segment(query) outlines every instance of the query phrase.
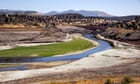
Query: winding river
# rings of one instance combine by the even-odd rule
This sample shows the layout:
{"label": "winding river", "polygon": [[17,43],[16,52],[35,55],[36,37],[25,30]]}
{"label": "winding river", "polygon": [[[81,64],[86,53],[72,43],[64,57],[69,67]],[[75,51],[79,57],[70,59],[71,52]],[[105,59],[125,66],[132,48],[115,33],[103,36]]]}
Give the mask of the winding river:
{"label": "winding river", "polygon": [[[86,38],[97,41],[99,44],[100,45],[95,48],[93,48],[89,50],[78,54],[74,54],[62,56],[56,57],[45,57],[31,58],[20,58],[22,59],[19,58],[10,60],[4,59],[0,59],[0,63],[16,63],[31,62],[45,62],[60,61],[71,60],[75,60],[80,59],[94,53],[100,52],[105,50],[110,49],[112,48],[110,44],[107,42],[102,40],[96,39],[92,34],[89,34],[85,35]],[[7,70],[5,71],[10,70],[23,70],[27,69],[23,66],[18,66],[14,67],[10,67],[4,68],[0,68],[0,71],[4,71]]]}

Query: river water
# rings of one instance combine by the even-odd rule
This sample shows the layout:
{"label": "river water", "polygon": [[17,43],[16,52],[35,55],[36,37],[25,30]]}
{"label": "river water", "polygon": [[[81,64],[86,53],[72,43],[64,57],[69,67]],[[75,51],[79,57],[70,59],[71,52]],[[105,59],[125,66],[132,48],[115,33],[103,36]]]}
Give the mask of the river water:
{"label": "river water", "polygon": [[[81,59],[81,58],[89,56],[91,54],[103,51],[109,49],[113,48],[112,47],[108,42],[102,40],[96,39],[92,34],[89,34],[85,35],[86,38],[97,41],[99,44],[100,45],[95,48],[93,48],[87,51],[81,53],[68,55],[64,56],[54,57],[45,57],[31,58],[21,58],[7,59],[1,59],[0,57],[0,63],[21,63],[25,62],[23,63],[27,62],[25,63],[30,62],[46,62],[59,61],[74,60]],[[20,65],[22,66],[10,67],[4,68],[0,68],[0,71],[4,71],[15,70],[25,70],[27,69],[26,66]]]}

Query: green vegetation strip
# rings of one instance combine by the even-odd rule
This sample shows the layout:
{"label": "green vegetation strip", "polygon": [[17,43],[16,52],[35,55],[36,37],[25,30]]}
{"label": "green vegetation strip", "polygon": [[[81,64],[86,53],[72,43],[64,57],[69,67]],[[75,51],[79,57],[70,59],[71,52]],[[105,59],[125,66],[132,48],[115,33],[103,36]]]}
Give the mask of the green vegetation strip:
{"label": "green vegetation strip", "polygon": [[19,64],[0,64],[0,68],[6,67],[10,67],[19,66]]}
{"label": "green vegetation strip", "polygon": [[55,44],[45,45],[36,46],[24,47],[18,47],[11,49],[5,50],[1,50],[0,53],[0,57],[30,57],[34,56],[45,57],[56,55],[63,54],[67,53],[74,52],[90,48],[95,47],[95,45],[92,45],[94,44],[86,40],[78,38],[75,38],[71,41],[67,42],[63,42]]}

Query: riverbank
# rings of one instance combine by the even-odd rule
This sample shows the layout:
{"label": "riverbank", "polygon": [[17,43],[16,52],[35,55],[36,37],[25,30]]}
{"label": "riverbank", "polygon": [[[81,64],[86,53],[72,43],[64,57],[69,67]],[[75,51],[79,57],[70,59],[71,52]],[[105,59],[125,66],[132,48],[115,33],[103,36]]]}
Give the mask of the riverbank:
{"label": "riverbank", "polygon": [[[72,41],[72,38],[80,38],[84,40],[86,40],[93,43],[93,45],[98,46],[99,45],[96,41],[92,41],[88,39],[84,38],[81,34],[79,34],[85,32],[89,31],[81,28],[80,28],[72,26],[57,26],[58,28],[59,29],[63,31],[63,32],[67,32],[65,39],[64,39],[60,41],[67,42]],[[0,45],[0,50],[5,51],[7,50],[8,52],[8,49],[12,50],[12,48],[16,49],[16,47],[26,47],[30,48],[28,47],[39,46],[43,46],[44,44],[44,46],[52,44],[56,44],[60,42],[52,42],[50,43],[18,43],[15,45],[1,46]],[[81,52],[89,50],[90,49],[86,49],[82,50],[78,50],[78,52],[73,51],[75,52],[74,53],[72,52],[69,53],[69,52],[66,54],[64,55],[76,54],[81,53]],[[75,30],[79,32],[81,32],[75,34],[75,33],[71,31],[75,31]],[[31,57],[33,56],[34,57],[38,56],[36,55],[38,54],[32,54]],[[54,54],[57,56],[64,56],[62,55],[58,55]],[[0,54],[3,56],[4,56],[4,54]],[[70,33],[72,34],[67,34]]]}
{"label": "riverbank", "polygon": [[[4,50],[9,49],[16,47],[25,46],[25,47],[34,46],[44,45],[53,44],[60,42],[64,42],[71,41],[72,39],[71,37],[81,38],[83,39],[81,35],[81,33],[88,32],[90,31],[87,30],[79,27],[71,26],[57,26],[58,30],[60,29],[61,30],[64,32],[66,32],[66,35],[62,37],[64,38],[58,39],[57,37],[57,39],[53,37],[49,36],[46,37],[49,39],[45,39],[49,41],[48,42],[40,40],[40,43],[39,41],[37,42],[32,42],[32,40],[36,38],[36,39],[40,39],[44,33],[43,31],[47,31],[45,29],[41,28],[21,28],[23,29],[18,28],[14,29],[10,28],[1,28],[0,30],[0,34],[2,34],[0,38],[1,38],[0,41],[1,41],[0,44],[0,50]],[[31,40],[29,42],[27,41],[28,42],[24,41],[26,42],[21,42],[23,39],[23,41],[27,39],[27,40]],[[73,34],[73,33],[77,33],[78,34]],[[15,37],[17,38],[12,38]],[[44,36],[43,37],[44,39]],[[13,41],[10,41],[11,40]],[[12,43],[13,42],[15,43]]]}
{"label": "riverbank", "polygon": [[[1,41],[0,44],[0,50],[4,50],[11,49],[16,47],[20,47],[24,46],[26,47],[35,46],[44,45],[55,44],[59,42],[64,42],[71,41],[72,39],[69,34],[67,34],[64,36],[62,37],[64,38],[56,39],[55,37],[49,36],[44,36],[44,32],[42,32],[47,30],[43,29],[31,29],[23,28],[25,29],[0,29],[1,30],[0,33],[1,35],[2,33],[1,37],[2,36],[0,40]],[[40,41],[37,41],[38,40],[40,39]],[[35,40],[36,39],[36,42]]]}
{"label": "riverbank", "polygon": [[[97,75],[127,75],[140,76],[139,67],[140,67],[138,59],[140,59],[139,54],[140,54],[139,50],[133,49],[112,49],[97,53],[84,58],[68,64],[63,65],[56,67],[45,69],[25,70],[27,71],[16,71],[0,72],[0,79],[1,83],[3,81],[14,80],[21,79],[25,78],[25,79],[37,77],[41,78],[45,76],[46,80],[47,80],[49,75],[50,77],[51,75],[52,79],[56,77],[56,75],[52,76],[53,74],[57,74],[60,79],[61,79],[61,75],[58,75],[59,73],[62,74],[70,74],[66,76],[68,76],[71,80],[70,76],[71,77],[75,74],[80,74],[81,70],[88,71],[92,71],[92,74]],[[124,70],[128,70],[128,68],[131,69],[127,72]],[[88,77],[89,75],[90,77],[89,73],[86,72]],[[77,76],[73,78],[77,79]],[[125,66],[127,65],[128,67]],[[129,75],[128,73],[129,71]],[[36,73],[37,72],[39,73]],[[100,74],[101,73],[103,74]]]}
{"label": "riverbank", "polygon": [[0,28],[0,46],[16,46],[18,44],[22,44],[37,43],[45,43],[58,42],[62,42],[64,39],[65,41],[66,33],[62,32],[60,29],[52,27],[53,28],[44,29],[46,28],[30,28],[32,29],[25,28],[19,29],[21,28]]}

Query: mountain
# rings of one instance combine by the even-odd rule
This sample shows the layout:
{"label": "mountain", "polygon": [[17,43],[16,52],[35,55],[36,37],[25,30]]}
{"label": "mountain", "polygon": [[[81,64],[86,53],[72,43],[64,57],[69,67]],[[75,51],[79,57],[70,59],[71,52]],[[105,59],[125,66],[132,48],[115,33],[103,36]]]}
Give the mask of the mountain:
{"label": "mountain", "polygon": [[62,14],[75,13],[80,14],[84,16],[89,16],[102,17],[112,17],[112,15],[104,12],[102,11],[91,11],[81,10],[75,11],[77,10],[68,10],[66,11],[59,12],[55,11],[52,11],[47,13],[47,15],[51,15],[49,16],[53,15]]}
{"label": "mountain", "polygon": [[45,14],[35,11],[28,11],[16,10],[12,10],[4,9],[0,9],[0,14],[12,14],[25,15],[43,15]]}
{"label": "mountain", "polygon": [[54,11],[49,12],[45,14],[46,13],[42,13],[35,11],[30,11],[16,10],[15,10],[1,9],[0,10],[0,14],[13,14],[26,15],[47,15],[51,16],[52,15],[65,14],[80,14],[84,16],[89,16],[102,17],[112,17],[112,15],[101,11],[93,11],[79,10],[69,10],[60,12]]}

